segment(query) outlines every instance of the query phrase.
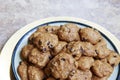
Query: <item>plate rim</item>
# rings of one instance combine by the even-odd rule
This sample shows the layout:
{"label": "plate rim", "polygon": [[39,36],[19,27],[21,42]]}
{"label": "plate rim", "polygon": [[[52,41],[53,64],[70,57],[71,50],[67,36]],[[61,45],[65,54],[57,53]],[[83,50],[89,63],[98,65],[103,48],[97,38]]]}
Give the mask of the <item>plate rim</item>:
{"label": "plate rim", "polygon": [[[50,22],[55,21],[71,21],[85,24],[93,27],[94,28],[95,28],[105,34],[113,43],[116,47],[119,53],[120,53],[120,43],[118,39],[112,34],[104,28],[101,26],[97,24],[83,19],[71,17],[50,17],[52,18],[48,18],[36,21],[29,24],[19,30],[12,35],[14,36],[11,36],[11,37],[6,43],[1,51],[0,58],[0,63],[1,61],[4,65],[5,66],[3,67],[8,66],[10,67],[11,63],[11,57],[14,49],[16,45],[22,36],[27,32],[36,26],[40,25],[41,24]],[[10,80],[9,68],[7,68],[5,73],[3,74],[8,74],[6,75],[8,76],[4,75],[1,77],[0,78],[0,79],[4,80],[7,79],[5,80]],[[3,71],[1,66],[0,68],[1,72]],[[14,39],[15,37],[17,39]],[[12,44],[12,45],[9,44],[13,43]],[[8,52],[9,56],[7,54]],[[14,40],[14,43],[13,41]]]}

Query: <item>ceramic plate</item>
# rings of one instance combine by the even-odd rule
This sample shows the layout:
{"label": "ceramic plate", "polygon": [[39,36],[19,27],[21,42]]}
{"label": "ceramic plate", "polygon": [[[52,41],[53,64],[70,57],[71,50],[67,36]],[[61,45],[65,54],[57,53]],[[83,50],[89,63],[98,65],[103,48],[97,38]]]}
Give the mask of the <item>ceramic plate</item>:
{"label": "ceramic plate", "polygon": [[[10,73],[9,75],[10,64],[12,64],[12,68],[14,75],[16,79],[16,80],[20,80],[20,78],[17,72],[17,68],[19,64],[20,60],[21,62],[20,56],[20,52],[23,46],[27,44],[28,38],[32,33],[34,33],[39,26],[50,25],[58,25],[56,26],[62,25],[68,23],[72,23],[76,24],[80,27],[84,28],[85,27],[92,27],[96,29],[101,33],[103,37],[107,42],[108,48],[109,48],[119,53],[120,53],[120,44],[119,40],[118,40],[109,32],[99,25],[96,24],[85,20],[76,18],[68,17],[52,17],[54,18],[49,18],[42,20],[37,21],[30,24],[29,24],[18,31],[10,38],[6,44],[1,52],[1,54],[0,58],[2,63],[3,63],[2,68],[3,66],[5,70],[3,70],[1,69],[0,71],[5,71],[6,72],[2,74],[5,76],[0,77],[0,79],[5,80],[10,80]],[[119,71],[120,73],[120,69],[119,65],[115,67],[113,72],[111,76],[110,75],[109,80],[120,80],[119,75],[120,77]],[[3,72],[0,72],[1,73]]]}

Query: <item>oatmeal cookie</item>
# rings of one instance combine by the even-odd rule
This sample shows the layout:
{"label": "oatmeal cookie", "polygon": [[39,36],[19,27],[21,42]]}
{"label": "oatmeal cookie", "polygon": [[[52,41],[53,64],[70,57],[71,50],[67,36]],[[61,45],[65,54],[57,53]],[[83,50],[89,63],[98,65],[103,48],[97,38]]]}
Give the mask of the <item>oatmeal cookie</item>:
{"label": "oatmeal cookie", "polygon": [[28,74],[29,80],[43,80],[44,78],[44,72],[38,68],[34,66],[29,66],[28,69]]}
{"label": "oatmeal cookie", "polygon": [[113,71],[113,69],[111,65],[107,63],[103,62],[99,60],[96,60],[93,65],[92,70],[95,75],[99,77],[109,76]]}
{"label": "oatmeal cookie", "polygon": [[22,80],[28,80],[27,67],[28,67],[26,62],[23,61],[21,62],[20,63],[17,70],[18,70],[18,73],[21,79]]}
{"label": "oatmeal cookie", "polygon": [[91,57],[86,57],[84,56],[80,58],[77,62],[78,62],[78,66],[80,69],[86,71],[84,70],[89,70],[93,64],[94,63],[94,59]]}
{"label": "oatmeal cookie", "polygon": [[80,33],[79,31],[81,39],[83,41],[91,42],[89,43],[95,44],[99,42],[102,38],[101,34],[96,30],[91,28],[84,28],[80,29]]}
{"label": "oatmeal cookie", "polygon": [[78,25],[72,24],[64,24],[66,25],[61,25],[59,30],[58,31],[58,35],[60,39],[61,40],[69,42],[72,41],[76,41],[80,40],[78,32],[79,30],[80,29],[76,26]]}
{"label": "oatmeal cookie", "polygon": [[92,74],[90,70],[85,71],[79,70],[75,70],[71,71],[69,75],[68,80],[91,80],[92,76]]}
{"label": "oatmeal cookie", "polygon": [[50,61],[49,57],[51,56],[50,53],[51,52],[44,52],[46,53],[41,52],[36,48],[34,48],[31,52],[28,57],[29,62],[30,62],[35,65],[41,68],[45,67],[48,62]]}
{"label": "oatmeal cookie", "polygon": [[70,55],[66,53],[60,53],[52,59],[48,64],[47,68],[48,70],[46,71],[50,70],[48,71],[51,72],[52,76],[53,76],[57,79],[66,79],[68,76],[70,71],[72,71],[72,70],[77,68],[78,67],[76,62],[71,55]]}

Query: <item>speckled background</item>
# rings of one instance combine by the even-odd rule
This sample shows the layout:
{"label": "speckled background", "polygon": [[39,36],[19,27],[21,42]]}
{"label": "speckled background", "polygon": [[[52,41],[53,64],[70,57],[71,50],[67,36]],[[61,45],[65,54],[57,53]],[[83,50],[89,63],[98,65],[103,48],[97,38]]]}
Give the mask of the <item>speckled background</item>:
{"label": "speckled background", "polygon": [[50,17],[63,16],[67,16],[81,18],[94,22],[100,25],[101,25],[107,29],[113,34],[120,40],[120,0],[0,0],[0,51],[1,49],[5,43],[13,34],[15,32],[22,27],[23,27],[29,23],[30,23],[36,20]]}

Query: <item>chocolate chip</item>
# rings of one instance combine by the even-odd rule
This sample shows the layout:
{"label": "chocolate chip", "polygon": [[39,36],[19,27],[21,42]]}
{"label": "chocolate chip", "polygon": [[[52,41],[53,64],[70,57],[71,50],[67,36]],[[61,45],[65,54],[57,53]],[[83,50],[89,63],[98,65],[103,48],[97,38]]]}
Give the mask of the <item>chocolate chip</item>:
{"label": "chocolate chip", "polygon": [[51,30],[52,31],[54,31],[53,27]]}
{"label": "chocolate chip", "polygon": [[50,41],[48,41],[47,44],[48,46],[50,43]]}
{"label": "chocolate chip", "polygon": [[74,59],[76,56],[76,55],[72,55]]}
{"label": "chocolate chip", "polygon": [[53,45],[51,44],[50,43],[49,48],[53,48]]}
{"label": "chocolate chip", "polygon": [[61,60],[65,61],[65,58],[61,58]]}
{"label": "chocolate chip", "polygon": [[96,54],[98,54],[98,52],[99,51],[95,50]]}
{"label": "chocolate chip", "polygon": [[44,29],[48,32],[48,28]]}
{"label": "chocolate chip", "polygon": [[80,50],[83,55],[85,52],[83,48],[81,47],[80,46]]}
{"label": "chocolate chip", "polygon": [[40,45],[43,43],[39,40],[38,43]]}
{"label": "chocolate chip", "polygon": [[86,42],[88,40],[84,38],[84,37],[80,38],[83,39],[81,40]]}
{"label": "chocolate chip", "polygon": [[116,58],[118,56],[115,55],[112,57]]}
{"label": "chocolate chip", "polygon": [[113,67],[116,65],[112,64],[110,65]]}
{"label": "chocolate chip", "polygon": [[46,48],[42,48],[41,50],[42,52],[46,52]]}
{"label": "chocolate chip", "polygon": [[49,56],[50,61],[52,58],[52,56]]}
{"label": "chocolate chip", "polygon": [[68,51],[73,52],[73,49],[71,48],[68,49],[70,50]]}
{"label": "chocolate chip", "polygon": [[67,43],[66,48],[68,48],[68,44]]}
{"label": "chocolate chip", "polygon": [[77,71],[73,70],[71,71],[69,76],[73,76],[76,72]]}

